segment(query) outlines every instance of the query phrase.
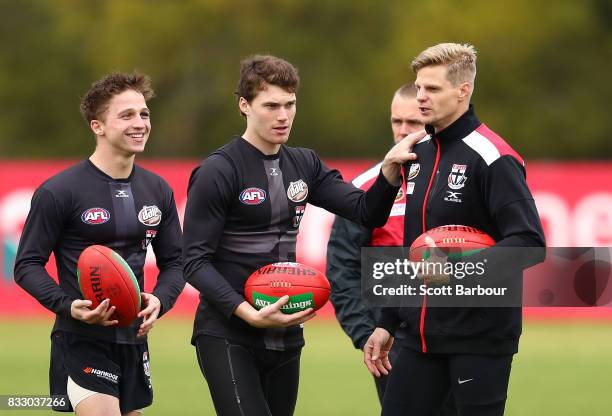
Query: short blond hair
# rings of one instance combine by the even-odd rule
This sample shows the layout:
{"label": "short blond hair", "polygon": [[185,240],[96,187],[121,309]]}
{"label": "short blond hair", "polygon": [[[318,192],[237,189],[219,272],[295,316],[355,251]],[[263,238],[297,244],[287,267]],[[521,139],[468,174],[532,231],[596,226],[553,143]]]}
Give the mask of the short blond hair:
{"label": "short blond hair", "polygon": [[455,87],[461,83],[468,82],[474,84],[476,73],[476,51],[473,45],[468,44],[446,43],[442,43],[428,48],[419,54],[412,62],[411,67],[414,73],[418,73],[419,70],[427,66],[442,65],[446,65],[448,69],[446,74],[448,79]]}

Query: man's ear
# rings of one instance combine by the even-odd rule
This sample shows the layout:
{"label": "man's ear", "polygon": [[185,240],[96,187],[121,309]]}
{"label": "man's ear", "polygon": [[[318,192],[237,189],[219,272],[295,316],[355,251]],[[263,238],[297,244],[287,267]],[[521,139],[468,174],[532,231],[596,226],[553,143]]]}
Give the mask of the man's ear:
{"label": "man's ear", "polygon": [[95,134],[99,136],[104,135],[104,127],[103,123],[98,120],[95,119],[90,121],[90,127],[91,129],[94,133]]}
{"label": "man's ear", "polygon": [[460,89],[459,95],[460,101],[467,99],[469,100],[470,97],[472,92],[472,87],[471,83],[467,82],[463,82],[459,87],[459,91]]}
{"label": "man's ear", "polygon": [[249,104],[245,98],[244,97],[240,97],[239,100],[239,108],[242,113],[246,116],[248,116],[250,112],[250,108]]}

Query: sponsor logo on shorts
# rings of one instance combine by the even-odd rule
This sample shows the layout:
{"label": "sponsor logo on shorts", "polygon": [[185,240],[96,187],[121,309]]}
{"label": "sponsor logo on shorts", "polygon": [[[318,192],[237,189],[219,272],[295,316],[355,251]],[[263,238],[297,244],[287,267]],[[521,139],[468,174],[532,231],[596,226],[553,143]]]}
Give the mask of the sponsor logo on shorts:
{"label": "sponsor logo on shorts", "polygon": [[156,226],[160,224],[162,216],[161,210],[155,205],[147,206],[145,204],[138,214],[138,218],[141,223],[147,226]]}
{"label": "sponsor logo on shorts", "polygon": [[419,174],[420,170],[420,164],[418,163],[413,163],[410,167],[408,175],[407,180],[411,180],[413,179]]}
{"label": "sponsor logo on shorts", "polygon": [[291,182],[290,183],[287,190],[287,196],[291,201],[296,202],[301,202],[305,200],[308,194],[308,187],[306,183],[301,179],[297,180],[299,181]]}
{"label": "sponsor logo on shorts", "polygon": [[118,383],[118,376],[109,372],[93,368],[88,366],[83,369],[83,373],[90,375],[94,375],[98,377],[112,382],[116,384]]}
{"label": "sponsor logo on shorts", "polygon": [[81,214],[81,219],[84,223],[92,225],[96,225],[105,223],[110,220],[110,214],[107,210],[103,208],[96,207],[88,209]]}
{"label": "sponsor logo on shorts", "polygon": [[466,182],[468,178],[465,175],[466,170],[468,165],[453,164],[451,171],[448,177],[448,187],[454,190],[458,190],[464,187]]}
{"label": "sponsor logo on shorts", "polygon": [[148,351],[144,351],[143,354],[143,369],[145,376],[146,376],[149,389],[152,389],[151,379],[150,368],[149,356]]}
{"label": "sponsor logo on shorts", "polygon": [[241,203],[248,205],[256,205],[260,204],[264,202],[266,198],[266,193],[263,189],[254,187],[250,187],[243,190],[239,197]]}

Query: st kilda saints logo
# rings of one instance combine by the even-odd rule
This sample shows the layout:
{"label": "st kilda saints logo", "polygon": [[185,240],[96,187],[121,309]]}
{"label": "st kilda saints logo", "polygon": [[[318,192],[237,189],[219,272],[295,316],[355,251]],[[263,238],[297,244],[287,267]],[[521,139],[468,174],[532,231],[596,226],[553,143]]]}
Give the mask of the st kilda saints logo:
{"label": "st kilda saints logo", "polygon": [[292,224],[294,228],[298,228],[303,217],[305,210],[305,206],[301,205],[303,206],[296,206],[295,209],[295,215],[292,220]]}
{"label": "st kilda saints logo", "polygon": [[305,200],[308,194],[308,187],[306,183],[301,179],[297,180],[299,181],[291,182],[290,183],[287,190],[287,195],[288,199],[296,203],[301,202]]}
{"label": "st kilda saints logo", "polygon": [[264,202],[266,198],[266,192],[262,189],[254,187],[245,188],[241,193],[239,197],[241,203],[248,205],[256,205],[260,204]]}
{"label": "st kilda saints logo", "polygon": [[157,230],[146,230],[145,233],[145,239],[142,240],[141,244],[142,250],[146,250],[152,241],[155,237],[157,233]]}
{"label": "st kilda saints logo", "polygon": [[467,165],[453,164],[451,172],[448,177],[448,187],[454,190],[458,190],[464,187],[466,182],[468,178],[465,175]]}

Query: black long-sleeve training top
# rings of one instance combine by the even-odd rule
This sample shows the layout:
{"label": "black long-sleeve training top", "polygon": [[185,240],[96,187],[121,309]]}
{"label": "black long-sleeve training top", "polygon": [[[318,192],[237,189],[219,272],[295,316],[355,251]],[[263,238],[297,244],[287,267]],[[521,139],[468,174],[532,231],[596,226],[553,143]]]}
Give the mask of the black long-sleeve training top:
{"label": "black long-sleeve training top", "polygon": [[[63,330],[118,343],[132,344],[145,342],[147,337],[137,338],[136,334],[143,319],[137,319],[131,326],[124,328],[90,325],[71,317],[70,308],[73,300],[83,298],[78,282],[76,271],[78,258],[84,249],[93,244],[104,245],[114,250],[123,257],[132,269],[141,289],[144,289],[144,265],[148,245],[152,244],[160,272],[153,293],[161,300],[161,315],[171,308],[185,285],[182,273],[181,244],[181,231],[172,190],[162,178],[136,165],[127,179],[113,179],[100,170],[89,160],[85,160],[46,180],[35,192],[19,245],[14,272],[16,282],[48,309],[56,314],[54,330]],[[58,271],[59,285],[48,274],[44,267],[53,251]]]}
{"label": "black long-sleeve training top", "polygon": [[237,137],[211,155],[191,174],[184,225],[184,243],[183,254],[186,281],[200,291],[200,303],[196,315],[192,343],[200,333],[227,338],[249,345],[275,350],[282,350],[301,347],[304,343],[301,326],[275,329],[257,329],[233,314],[237,306],[244,301],[244,284],[251,273],[263,266],[274,262],[295,261],[298,228],[308,202],[360,223],[378,227],[385,223],[399,188],[388,183],[382,173],[367,193],[343,181],[339,173],[326,167],[313,150],[282,146],[277,154],[265,155],[243,138]]}

